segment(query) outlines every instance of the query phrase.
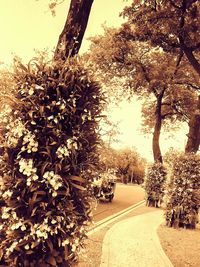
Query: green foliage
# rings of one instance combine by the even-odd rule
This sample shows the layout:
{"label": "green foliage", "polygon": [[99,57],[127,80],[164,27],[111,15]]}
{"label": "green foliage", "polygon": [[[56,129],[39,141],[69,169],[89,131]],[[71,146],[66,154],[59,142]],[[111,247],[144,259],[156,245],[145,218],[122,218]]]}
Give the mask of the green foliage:
{"label": "green foliage", "polygon": [[161,163],[157,162],[147,168],[147,173],[145,183],[146,198],[146,202],[147,206],[153,206],[158,207],[163,202],[163,198],[165,190],[165,185],[167,174],[167,172],[165,168]]}
{"label": "green foliage", "polygon": [[169,200],[167,204],[166,215],[166,221],[168,226],[180,227],[191,228],[195,228],[199,208],[200,204],[200,156],[193,154],[184,154],[174,159],[173,171],[172,173],[171,180],[168,192],[168,198]]}
{"label": "green foliage", "polygon": [[4,117],[2,134],[3,138],[1,143],[2,151],[0,165],[1,187],[1,218],[0,222],[1,234],[0,254],[1,264],[9,266],[70,266],[72,262],[76,260],[81,247],[86,236],[87,225],[91,220],[92,180],[93,182],[92,172],[98,164],[98,157],[96,153],[96,147],[99,141],[98,128],[98,123],[100,119],[100,114],[104,104],[104,98],[97,83],[93,81],[81,64],[77,59],[71,59],[62,66],[57,63],[44,64],[35,62],[31,62],[27,67],[18,62],[16,66],[15,74],[16,104],[11,106],[11,108]]}

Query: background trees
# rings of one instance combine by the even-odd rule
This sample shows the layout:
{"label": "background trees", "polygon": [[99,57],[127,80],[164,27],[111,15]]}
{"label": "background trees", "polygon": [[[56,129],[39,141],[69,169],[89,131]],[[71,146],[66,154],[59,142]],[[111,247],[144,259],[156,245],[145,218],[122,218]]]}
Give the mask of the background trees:
{"label": "background trees", "polygon": [[166,52],[177,53],[182,57],[183,53],[197,73],[200,74],[199,55],[200,44],[199,43],[200,34],[199,19],[199,15],[200,9],[198,0],[196,0],[160,1],[147,0],[145,1],[133,1],[131,6],[125,8],[121,15],[129,19],[125,25],[124,23],[124,28],[128,33],[129,38],[142,41],[150,41],[151,45],[162,47]]}
{"label": "background trees", "polygon": [[[200,37],[200,26],[199,15],[200,9],[198,0],[193,0],[189,1],[185,0],[175,1],[158,1],[148,0],[146,1],[133,1],[132,6],[128,7],[124,9],[123,16],[127,18],[127,22],[123,27],[124,31],[122,31],[126,37],[132,40],[148,41],[151,45],[160,47],[164,50],[174,55],[177,59],[177,61],[182,61],[185,57],[192,67],[187,70],[192,75],[196,76],[197,83],[199,83],[200,77],[200,65],[199,61],[200,57],[200,45],[199,41]],[[187,152],[197,152],[199,147],[200,125],[199,108],[199,104],[197,103],[195,111],[190,119],[189,128],[188,141],[185,150]],[[196,102],[200,101],[198,97]],[[195,73],[192,73],[194,69]]]}
{"label": "background trees", "polygon": [[139,99],[145,100],[143,107],[143,112],[145,128],[148,126],[153,129],[153,139],[152,144],[154,160],[162,162],[162,155],[159,143],[160,133],[163,125],[168,125],[168,130],[172,124],[178,121],[187,121],[191,116],[195,109],[196,97],[194,90],[199,88],[199,83],[195,81],[196,75],[189,75],[190,65],[185,62],[177,61],[174,55],[164,52],[162,49],[150,47],[148,43],[136,41],[130,38],[124,27],[117,29],[111,29],[105,28],[105,34],[102,36],[97,36],[91,39],[92,43],[90,53],[86,58],[89,62],[90,67],[92,67],[92,61],[96,70],[98,68],[97,74],[100,81],[106,85],[111,95],[115,94],[115,96],[120,95],[129,99],[133,94],[137,95]]}
{"label": "background trees", "polygon": [[108,147],[105,143],[99,150],[101,165],[102,163],[102,169],[100,170],[106,171],[110,169],[114,171],[121,182],[125,182],[126,183],[128,182],[141,184],[144,180],[144,174],[145,170],[146,162],[139,154],[136,150],[128,148],[120,149],[113,149],[112,147]]}

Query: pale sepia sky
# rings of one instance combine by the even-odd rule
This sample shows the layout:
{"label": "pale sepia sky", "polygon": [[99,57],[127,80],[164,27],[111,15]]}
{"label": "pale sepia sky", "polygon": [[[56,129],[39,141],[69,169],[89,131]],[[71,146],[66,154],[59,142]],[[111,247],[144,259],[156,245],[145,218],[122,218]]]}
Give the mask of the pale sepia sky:
{"label": "pale sepia sky", "polygon": [[[34,54],[34,49],[42,50],[46,48],[53,50],[57,43],[58,37],[62,30],[66,19],[70,0],[67,0],[56,9],[56,16],[52,17],[51,13],[48,9],[49,0],[0,0],[0,36],[1,40],[0,45],[0,61],[9,64],[12,62],[13,55],[17,55],[24,59],[25,62],[28,62]],[[120,126],[120,130],[122,133],[119,137],[121,141],[116,147],[123,146],[135,146],[140,154],[152,161],[151,141],[152,136],[145,138],[139,131],[141,119],[140,114],[140,106],[134,99],[132,103],[123,102],[118,109],[113,107],[111,117],[113,121],[121,121]],[[102,33],[102,24],[106,23],[106,25],[113,26],[119,26],[123,20],[117,15],[121,12],[124,6],[131,2],[131,0],[94,0],[89,20],[88,26],[82,46],[81,51],[85,51],[88,47],[89,43],[86,39],[90,36]],[[165,152],[168,147],[173,146],[177,148],[183,149],[185,142],[185,135],[187,130],[182,132],[177,133],[176,137],[170,139],[162,136],[161,141],[161,147]]]}

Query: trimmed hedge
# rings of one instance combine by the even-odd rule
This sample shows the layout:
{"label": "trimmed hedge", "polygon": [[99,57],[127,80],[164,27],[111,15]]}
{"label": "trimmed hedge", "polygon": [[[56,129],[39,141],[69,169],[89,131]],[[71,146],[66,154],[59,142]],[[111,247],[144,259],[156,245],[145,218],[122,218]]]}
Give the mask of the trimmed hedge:
{"label": "trimmed hedge", "polygon": [[8,266],[22,266],[26,267],[37,266],[70,266],[77,258],[87,232],[87,227],[91,219],[92,210],[91,206],[92,198],[92,172],[98,164],[98,159],[96,148],[99,142],[98,127],[101,112],[105,102],[99,86],[89,75],[77,59],[71,59],[62,66],[57,63],[45,64],[33,62],[26,67],[18,62],[15,73],[16,95],[15,105],[4,121],[2,150],[0,166],[1,184],[1,217],[0,221],[1,235],[0,252],[1,264]]}
{"label": "trimmed hedge", "polygon": [[169,200],[167,204],[166,211],[166,222],[168,226],[173,227],[195,228],[197,220],[200,203],[200,156],[193,154],[184,154],[176,158],[174,162],[170,185],[169,184],[168,198]]}
{"label": "trimmed hedge", "polygon": [[147,169],[147,172],[145,182],[145,186],[144,186],[146,193],[146,205],[149,206],[155,207],[159,207],[163,201],[163,198],[165,189],[165,185],[167,174],[167,172],[164,166],[160,163],[157,162],[153,164]]}

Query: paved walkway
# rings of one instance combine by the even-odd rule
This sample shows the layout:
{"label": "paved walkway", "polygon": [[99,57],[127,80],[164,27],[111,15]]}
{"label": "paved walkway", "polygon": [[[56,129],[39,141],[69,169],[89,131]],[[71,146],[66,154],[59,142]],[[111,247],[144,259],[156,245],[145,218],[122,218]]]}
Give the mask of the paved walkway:
{"label": "paved walkway", "polygon": [[158,227],[163,221],[163,210],[158,210],[126,219],[115,224],[106,234],[104,238],[102,252],[101,263],[100,267],[118,267],[116,266],[125,267],[174,267],[164,252],[160,244],[156,231]]}

